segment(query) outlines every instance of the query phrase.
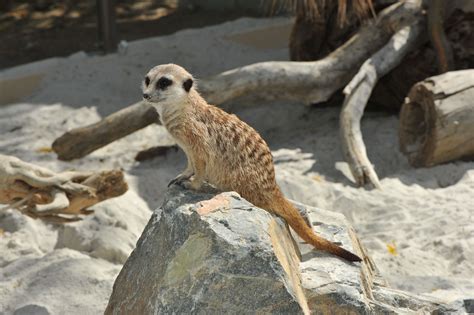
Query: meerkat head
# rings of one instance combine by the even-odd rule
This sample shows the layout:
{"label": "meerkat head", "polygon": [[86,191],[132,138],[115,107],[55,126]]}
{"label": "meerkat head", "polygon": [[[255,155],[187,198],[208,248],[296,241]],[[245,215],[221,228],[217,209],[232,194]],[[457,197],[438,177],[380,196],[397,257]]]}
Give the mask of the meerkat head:
{"label": "meerkat head", "polygon": [[150,70],[145,77],[142,83],[142,91],[144,100],[157,105],[172,105],[183,104],[193,86],[193,77],[183,67],[173,64],[166,64],[162,65],[158,65]]}

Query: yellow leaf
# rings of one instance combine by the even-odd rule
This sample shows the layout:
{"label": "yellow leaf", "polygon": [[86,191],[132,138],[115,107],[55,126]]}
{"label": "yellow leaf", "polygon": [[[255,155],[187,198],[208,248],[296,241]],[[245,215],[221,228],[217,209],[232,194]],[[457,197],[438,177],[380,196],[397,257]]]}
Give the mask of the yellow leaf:
{"label": "yellow leaf", "polygon": [[314,175],[313,177],[312,175],[312,179],[318,182],[324,182],[325,180],[324,176],[317,175]]}
{"label": "yellow leaf", "polygon": [[387,249],[390,254],[394,256],[397,256],[398,254],[397,249],[395,243],[392,242],[391,244],[387,244]]}
{"label": "yellow leaf", "polygon": [[50,147],[41,147],[36,150],[39,153],[49,153],[53,152],[52,148]]}
{"label": "yellow leaf", "polygon": [[4,235],[4,231],[1,227],[0,229],[0,236],[3,236]]}

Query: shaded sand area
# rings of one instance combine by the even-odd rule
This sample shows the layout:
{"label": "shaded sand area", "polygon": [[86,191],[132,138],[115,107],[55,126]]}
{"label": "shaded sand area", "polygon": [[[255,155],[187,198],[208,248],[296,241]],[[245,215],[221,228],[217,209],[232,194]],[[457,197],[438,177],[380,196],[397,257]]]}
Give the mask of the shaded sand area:
{"label": "shaded sand area", "polygon": [[[135,244],[153,210],[160,206],[167,184],[185,165],[184,153],[171,151],[165,156],[139,163],[133,159],[138,151],[160,144],[169,144],[173,142],[161,126],[151,126],[113,143],[80,160],[69,162],[58,161],[53,153],[43,153],[53,140],[69,129],[91,123],[140,99],[140,81],[149,68],[157,64],[173,62],[181,65],[200,78],[242,65],[265,60],[288,60],[285,40],[272,40],[276,34],[287,35],[291,20],[283,18],[265,19],[250,19],[246,18],[216,26],[182,31],[174,35],[131,42],[126,49],[117,54],[105,56],[88,56],[81,52],[66,58],[52,59],[0,72],[0,101],[8,105],[0,105],[0,153],[13,155],[56,171],[69,169],[96,170],[110,168],[124,168],[131,190],[121,197],[109,200],[93,207],[97,212],[81,222],[60,226],[49,225],[9,210],[0,214],[0,313],[10,314],[15,311],[42,314],[77,313],[92,314],[103,313],[115,278]],[[381,179],[382,191],[358,189],[354,185],[340,150],[338,123],[339,108],[320,108],[288,103],[252,104],[248,101],[237,101],[225,107],[260,131],[274,153],[278,180],[288,197],[303,203],[345,214],[352,223],[384,276],[393,287],[438,297],[448,302],[457,299],[474,297],[474,162],[457,162],[426,169],[413,169],[398,149],[398,120],[396,116],[380,113],[367,113],[362,124],[368,154]],[[266,41],[261,41],[255,34],[265,35]]]}

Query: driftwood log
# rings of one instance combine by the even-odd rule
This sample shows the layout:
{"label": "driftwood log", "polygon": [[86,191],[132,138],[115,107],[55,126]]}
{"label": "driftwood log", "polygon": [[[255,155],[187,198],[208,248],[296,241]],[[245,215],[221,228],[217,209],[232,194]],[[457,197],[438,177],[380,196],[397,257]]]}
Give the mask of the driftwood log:
{"label": "driftwood log", "polygon": [[209,102],[220,104],[248,94],[257,95],[262,98],[270,100],[274,99],[299,101],[308,104],[313,104],[323,102],[348,83],[362,63],[387,43],[394,33],[422,17],[422,1],[406,1],[396,3],[382,11],[372,23],[362,26],[360,30],[343,45],[323,59],[310,62],[277,62],[273,61],[253,64],[224,72],[200,83],[199,88]]}
{"label": "driftwood log", "polygon": [[446,73],[442,75],[431,77],[413,86],[401,110],[400,117],[399,139],[401,151],[405,154],[412,165],[418,167],[427,167],[459,159],[474,159],[474,70],[463,70]]}
{"label": "driftwood log", "polygon": [[110,115],[97,123],[87,126],[71,130],[67,132],[53,142],[52,148],[60,160],[71,160],[83,157],[97,149],[102,147],[112,142],[147,126],[154,123],[159,123],[159,117],[157,111],[150,105],[142,102],[138,102],[119,111]]}
{"label": "driftwood log", "polygon": [[[385,45],[396,32],[422,18],[422,6],[420,0],[395,3],[382,11],[373,22],[361,27],[360,31],[339,48],[322,60],[310,62],[261,62],[230,70],[199,82],[199,90],[210,104],[220,104],[248,94],[253,94],[265,99],[294,100],[309,104],[327,101],[331,95],[348,83],[364,61]],[[137,103],[118,112],[93,125],[69,131],[53,143],[53,149],[58,155],[58,159],[69,160],[80,158],[97,149],[123,136],[156,122],[157,118],[151,106],[144,103]]]}
{"label": "driftwood log", "polygon": [[373,89],[380,77],[386,74],[401,62],[404,56],[414,48],[421,35],[424,28],[422,20],[410,26],[405,27],[395,34],[389,42],[380,50],[365,62],[357,74],[343,91],[346,96],[340,116],[340,120],[341,142],[344,155],[358,186],[362,186],[370,184],[377,188],[381,188],[378,177],[373,167],[368,158],[365,145],[363,141],[360,124],[363,113]]}
{"label": "driftwood log", "polygon": [[91,172],[78,172],[72,171],[59,173],[55,173],[47,169],[21,160],[15,157],[0,154],[0,204],[8,204],[0,210],[15,209],[31,217],[57,223],[62,223],[80,220],[82,215],[87,215],[93,213],[87,208],[97,203],[110,198],[120,196],[128,190],[122,171],[116,170],[95,173]]}

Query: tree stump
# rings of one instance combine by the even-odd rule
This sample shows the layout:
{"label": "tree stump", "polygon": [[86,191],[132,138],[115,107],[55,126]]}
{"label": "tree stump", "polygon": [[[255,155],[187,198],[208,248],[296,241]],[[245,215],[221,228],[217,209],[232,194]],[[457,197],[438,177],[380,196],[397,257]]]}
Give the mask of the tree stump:
{"label": "tree stump", "polygon": [[407,156],[410,163],[416,167],[427,167],[459,159],[474,159],[474,70],[463,70],[446,73],[442,75],[431,77],[413,86],[401,110],[400,119],[399,137],[401,151]]}

